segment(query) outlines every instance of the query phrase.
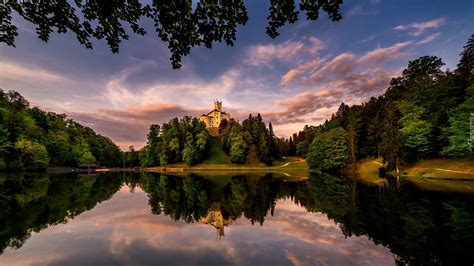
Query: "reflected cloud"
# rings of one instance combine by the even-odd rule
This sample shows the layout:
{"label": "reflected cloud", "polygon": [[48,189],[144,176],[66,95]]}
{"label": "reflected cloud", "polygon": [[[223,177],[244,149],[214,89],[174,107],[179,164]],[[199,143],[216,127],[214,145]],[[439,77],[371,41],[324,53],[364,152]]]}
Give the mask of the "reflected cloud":
{"label": "reflected cloud", "polygon": [[[166,216],[150,214],[146,194],[137,188],[133,194],[128,187],[123,187],[110,201],[99,204],[96,208],[77,217],[68,223],[50,227],[38,234],[34,234],[21,250],[7,250],[0,260],[9,265],[42,264],[58,265],[66,263],[70,264],[148,264],[171,263],[175,265],[198,264],[205,262],[212,264],[237,264],[241,265],[260,264],[271,264],[278,265],[285,264],[304,265],[316,263],[330,264],[345,263],[352,264],[370,259],[371,263],[382,265],[393,264],[393,258],[387,250],[375,245],[366,237],[355,237],[345,238],[333,221],[328,220],[325,215],[318,213],[309,213],[288,199],[277,201],[274,217],[268,216],[263,226],[251,226],[248,220],[241,218],[228,227],[228,233],[225,238],[217,239],[215,235],[215,229],[204,224],[177,222]],[[34,249],[20,257],[14,255]],[[55,254],[47,257],[43,254]],[[86,258],[80,254],[89,254]]]}

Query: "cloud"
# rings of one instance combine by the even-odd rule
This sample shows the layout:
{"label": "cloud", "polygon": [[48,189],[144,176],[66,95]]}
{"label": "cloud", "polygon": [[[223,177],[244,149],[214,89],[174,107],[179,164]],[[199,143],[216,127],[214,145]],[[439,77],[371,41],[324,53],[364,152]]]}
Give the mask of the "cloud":
{"label": "cloud", "polygon": [[155,103],[153,104],[131,107],[120,109],[97,109],[92,112],[79,113],[77,112],[71,112],[67,113],[70,117],[84,125],[93,128],[96,132],[109,137],[118,145],[125,150],[132,145],[136,148],[142,147],[146,141],[146,137],[150,124],[161,124],[175,117],[181,118],[186,115],[192,116],[196,116],[204,112],[204,110],[196,109],[187,109],[181,106],[174,104]]}
{"label": "cloud", "polygon": [[247,50],[244,60],[243,59],[244,64],[254,66],[271,66],[271,62],[275,60],[282,62],[293,62],[299,59],[306,54],[315,55],[321,50],[326,48],[325,43],[318,38],[312,36],[308,38],[304,38],[305,42],[301,41],[293,41],[289,40],[279,44],[274,44],[256,45],[250,46]]}
{"label": "cloud", "polygon": [[437,18],[439,19],[435,19],[428,21],[416,23],[412,23],[407,25],[400,25],[395,27],[394,30],[399,31],[409,31],[409,34],[413,36],[417,36],[423,33],[425,30],[433,28],[438,28],[446,24],[446,18]]}
{"label": "cloud", "polygon": [[326,62],[324,61],[326,60],[317,58],[318,59],[311,60],[307,62],[303,63],[302,63],[294,68],[290,69],[287,73],[282,76],[281,81],[282,83],[287,84],[294,80],[297,77],[304,73],[314,69],[318,69],[320,67]]}
{"label": "cloud", "polygon": [[442,34],[439,32],[428,36],[425,38],[415,43],[418,45],[420,45],[428,43],[434,40],[439,36]]}
{"label": "cloud", "polygon": [[[139,64],[125,69],[113,76],[106,82],[103,97],[116,109],[128,108],[128,107],[148,105],[158,103],[165,103],[170,102],[184,106],[191,106],[208,105],[213,99],[218,98],[223,99],[239,85],[242,74],[240,70],[233,68],[226,71],[211,81],[207,81],[193,74],[189,74],[178,80],[164,81],[156,81],[150,84],[139,86],[127,83],[127,80],[136,75],[147,68],[148,64]],[[250,78],[247,82],[251,82]]]}
{"label": "cloud", "polygon": [[263,65],[267,65],[273,60],[278,60],[284,62],[294,60],[304,48],[304,45],[302,41],[286,41],[286,42],[279,44],[254,45],[249,47],[247,53],[244,63],[248,65],[259,66]]}
{"label": "cloud", "polygon": [[365,7],[361,5],[357,5],[353,7],[347,12],[348,16],[374,16],[379,14],[379,11],[370,6],[367,6]]}
{"label": "cloud", "polygon": [[366,52],[365,54],[358,59],[358,62],[363,64],[366,63],[377,64],[388,60],[397,59],[403,56],[407,55],[407,53],[400,50],[414,43],[411,41],[407,41],[405,42],[397,43],[391,46],[382,48],[377,48],[371,51]]}
{"label": "cloud", "polygon": [[408,54],[404,49],[412,45],[418,45],[414,41],[398,42],[388,47],[380,47],[358,55],[350,52],[344,52],[333,57],[322,58],[317,56],[300,62],[281,76],[281,83],[286,86],[295,86],[301,89],[309,89],[289,98],[278,101],[276,111],[263,113],[276,125],[277,131],[284,132],[288,135],[290,128],[307,124],[315,124],[324,122],[338,107],[343,102],[350,104],[360,104],[372,96],[381,94],[388,87],[391,78],[401,74],[401,69],[397,68],[393,69],[379,66],[383,62],[398,59]]}
{"label": "cloud", "polygon": [[316,112],[319,110],[329,108],[336,104],[340,103],[340,97],[342,96],[342,92],[338,91],[319,91],[315,92],[304,92],[287,99],[281,100],[277,102],[278,107],[277,111],[267,112],[263,113],[264,117],[269,121],[275,124],[283,124],[303,122],[307,121],[308,116],[312,116],[312,120],[316,117],[320,119],[325,118],[327,114],[318,117]]}
{"label": "cloud", "polygon": [[13,80],[35,80],[46,81],[50,82],[63,81],[67,80],[67,78],[58,73],[42,69],[42,68],[34,65],[22,64],[18,64],[10,61],[4,60],[0,60],[0,80],[12,79]]}
{"label": "cloud", "polygon": [[403,49],[414,44],[412,40],[393,44],[387,47],[377,48],[360,55],[356,55],[349,52],[342,53],[332,58],[320,58],[312,59],[302,63],[287,71],[281,78],[282,84],[288,85],[292,84],[305,87],[317,87],[327,89],[344,89],[349,93],[355,93],[356,96],[361,96],[367,92],[381,91],[382,86],[386,86],[393,75],[399,72],[379,67],[373,68],[383,62],[398,59],[408,54]]}

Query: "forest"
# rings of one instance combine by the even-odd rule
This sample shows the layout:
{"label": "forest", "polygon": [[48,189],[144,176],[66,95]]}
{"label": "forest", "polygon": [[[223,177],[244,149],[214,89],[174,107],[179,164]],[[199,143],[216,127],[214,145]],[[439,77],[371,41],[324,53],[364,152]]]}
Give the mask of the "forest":
{"label": "forest", "polygon": [[43,111],[37,107],[31,107],[28,101],[16,91],[5,92],[0,88],[0,170],[40,170],[52,166],[68,166],[72,167],[89,164],[95,164],[103,166],[121,166],[123,159],[123,152],[108,138],[95,133],[92,129],[81,125],[63,114]]}
{"label": "forest", "polygon": [[[139,165],[146,167],[170,164],[183,162],[189,165],[194,165],[203,162],[207,157],[210,146],[210,137],[205,125],[196,118],[186,116],[181,119],[175,118],[166,123],[161,126],[154,124],[150,125],[146,146],[139,151],[135,151],[132,146],[127,153],[127,166],[133,166]],[[224,119],[220,125],[218,142],[222,150],[229,156],[232,163],[241,164],[245,163],[252,164],[261,162],[270,165],[276,160],[280,159],[287,154],[289,147],[289,142],[282,138],[277,138],[274,133],[271,122],[267,127],[261,115],[257,114],[256,116],[249,115],[241,124],[232,118],[230,121]]]}
{"label": "forest", "polygon": [[295,145],[295,154],[306,157],[309,167],[327,170],[340,170],[347,164],[363,158],[374,157],[382,157],[389,170],[398,169],[404,164],[408,164],[423,159],[446,157],[456,158],[473,155],[470,125],[474,115],[474,35],[471,35],[461,54],[461,58],[455,71],[440,69],[445,65],[440,57],[434,56],[424,56],[409,62],[400,77],[393,78],[385,93],[362,104],[349,106],[342,102],[335,114],[323,124],[316,126],[305,126],[303,130],[292,135],[292,145]]}

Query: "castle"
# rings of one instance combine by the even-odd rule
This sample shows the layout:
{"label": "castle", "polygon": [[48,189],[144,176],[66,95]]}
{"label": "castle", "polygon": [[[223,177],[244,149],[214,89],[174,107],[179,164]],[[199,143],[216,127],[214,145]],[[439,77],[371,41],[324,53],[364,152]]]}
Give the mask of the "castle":
{"label": "castle", "polygon": [[225,119],[225,120],[230,121],[230,114],[227,113],[222,111],[222,102],[215,99],[214,104],[214,109],[207,114],[204,114],[199,117],[199,120],[205,123],[210,135],[213,136],[218,136],[219,134],[219,127],[221,123],[221,121]]}

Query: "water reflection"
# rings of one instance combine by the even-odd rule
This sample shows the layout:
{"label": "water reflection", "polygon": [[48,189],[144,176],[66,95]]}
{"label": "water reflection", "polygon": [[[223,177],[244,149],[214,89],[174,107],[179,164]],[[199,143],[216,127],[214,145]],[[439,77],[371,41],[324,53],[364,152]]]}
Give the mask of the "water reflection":
{"label": "water reflection", "polygon": [[140,265],[164,263],[181,264],[327,264],[392,264],[396,263],[419,264],[473,264],[474,258],[471,249],[474,243],[474,199],[469,195],[423,191],[411,185],[393,186],[382,188],[365,185],[341,177],[326,175],[313,175],[305,182],[288,182],[270,175],[256,176],[218,176],[204,177],[193,175],[183,177],[146,173],[141,174],[61,175],[36,174],[32,175],[0,175],[0,252],[0,264],[136,264]]}
{"label": "water reflection", "polygon": [[220,207],[220,203],[213,203],[207,215],[202,217],[199,221],[204,224],[208,224],[212,226],[216,229],[216,234],[218,239],[225,236],[224,229],[224,227],[229,225],[232,224],[232,220],[228,218],[226,220],[223,215]]}

